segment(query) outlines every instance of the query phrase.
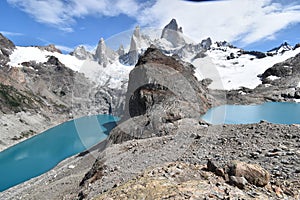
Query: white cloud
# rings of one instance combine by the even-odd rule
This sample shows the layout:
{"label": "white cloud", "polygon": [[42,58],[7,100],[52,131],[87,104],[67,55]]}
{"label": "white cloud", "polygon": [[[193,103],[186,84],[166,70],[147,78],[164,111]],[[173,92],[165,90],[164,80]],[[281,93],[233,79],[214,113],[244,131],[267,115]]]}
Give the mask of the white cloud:
{"label": "white cloud", "polygon": [[240,41],[245,45],[249,44],[262,39],[267,39],[274,38],[274,34],[292,24],[300,22],[300,14],[299,1],[292,4],[288,4],[284,5],[277,1],[277,3],[270,0],[262,0],[258,1],[250,0],[238,0],[216,1],[197,3],[178,0],[173,0],[171,4],[169,0],[158,0],[152,7],[144,10],[142,14],[138,19],[140,24],[152,26],[161,27],[170,21],[171,18],[176,18],[180,26],[183,26],[183,31],[185,34],[193,39],[199,40],[207,37],[211,37],[215,40]]}
{"label": "white cloud", "polygon": [[7,37],[12,36],[21,36],[24,34],[16,32],[2,31],[0,29],[0,33]]}
{"label": "white cloud", "polygon": [[54,26],[64,31],[69,32],[73,31],[73,26],[76,22],[76,19],[81,18],[92,15],[93,16],[116,16],[120,14],[125,14],[129,16],[135,16],[137,13],[141,5],[134,0],[71,0],[67,1],[63,0],[47,0],[49,1],[41,0],[7,0],[7,2],[21,9],[25,12],[33,17],[36,21]]}
{"label": "white cloud", "polygon": [[55,47],[64,52],[71,52],[75,49],[73,48],[62,45],[55,45]]}
{"label": "white cloud", "polygon": [[226,40],[230,42],[239,41],[245,45],[249,44],[262,39],[269,39],[276,38],[276,33],[281,30],[295,23],[300,23],[300,1],[270,0],[262,0],[258,1],[252,0],[239,0],[207,1],[198,3],[180,0],[167,0],[145,1],[142,3],[138,0],[38,0],[6,0],[11,4],[21,9],[33,17],[36,21],[54,26],[66,32],[71,32],[78,18],[83,18],[87,16],[116,16],[120,14],[124,14],[136,19],[141,26],[149,26],[157,28],[161,28],[169,22],[172,18],[176,18],[178,22],[183,28],[184,34],[197,41],[210,36],[214,40]]}

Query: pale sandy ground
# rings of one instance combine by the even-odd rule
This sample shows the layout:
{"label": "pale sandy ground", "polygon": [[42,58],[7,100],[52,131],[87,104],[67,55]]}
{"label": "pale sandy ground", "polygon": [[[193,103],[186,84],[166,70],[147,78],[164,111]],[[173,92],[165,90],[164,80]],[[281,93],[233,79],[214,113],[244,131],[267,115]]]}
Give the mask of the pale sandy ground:
{"label": "pale sandy ground", "polygon": [[[60,119],[52,120],[40,114],[33,114],[26,112],[18,112],[20,113],[12,114],[1,114],[0,117],[0,151],[2,151],[7,148],[20,142],[44,131],[52,127],[61,123],[65,119]],[[34,133],[28,137],[24,137],[21,139],[17,140],[13,140],[14,137],[19,138],[23,134],[21,133],[26,133],[30,132],[30,131]]]}

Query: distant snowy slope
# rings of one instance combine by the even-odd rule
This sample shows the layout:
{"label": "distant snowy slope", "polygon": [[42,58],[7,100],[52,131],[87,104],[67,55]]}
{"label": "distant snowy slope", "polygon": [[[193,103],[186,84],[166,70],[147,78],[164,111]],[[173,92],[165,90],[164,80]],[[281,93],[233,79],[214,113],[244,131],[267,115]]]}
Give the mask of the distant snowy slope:
{"label": "distant snowy slope", "polygon": [[80,60],[74,56],[62,54],[55,52],[51,52],[40,49],[36,47],[17,47],[14,51],[10,57],[10,61],[8,64],[13,67],[22,67],[21,63],[25,62],[34,61],[38,63],[43,63],[47,61],[49,56],[54,56],[58,58],[65,66],[75,71],[83,73],[90,79],[100,85],[106,86],[110,88],[121,88],[122,85],[128,81],[129,73],[133,67],[121,65],[118,60],[117,60],[106,67],[104,67],[96,61],[89,60]]}
{"label": "distant snowy slope", "polygon": [[[241,87],[246,87],[252,89],[262,83],[258,76],[277,63],[284,61],[289,58],[293,57],[300,52],[300,48],[293,47],[285,43],[267,52],[247,51],[233,46],[226,41],[213,43],[210,38],[205,39],[198,43],[194,43],[183,36],[182,31],[174,18],[164,29],[161,34],[159,30],[148,30],[144,32],[137,26],[133,32],[130,41],[130,46],[124,48],[121,42],[125,42],[122,34],[112,40],[119,42],[120,48],[116,51],[110,48],[101,38],[95,52],[89,52],[83,47],[77,47],[71,55],[66,55],[41,49],[36,47],[17,47],[11,55],[9,65],[16,67],[21,67],[23,62],[35,61],[39,63],[43,63],[47,61],[49,56],[55,56],[67,67],[75,71],[81,72],[98,85],[114,89],[121,89],[126,90],[126,87],[130,71],[137,62],[140,55],[152,44],[153,44],[165,54],[170,56],[174,55],[179,59],[191,63],[195,66],[195,76],[200,80],[208,77],[214,81],[208,86],[213,89],[226,89],[224,90],[238,89]],[[277,77],[269,77],[273,80]]]}
{"label": "distant snowy slope", "polygon": [[58,58],[65,66],[75,71],[79,71],[84,61],[80,60],[73,56],[69,55],[62,54],[55,52],[51,52],[43,50],[38,49],[40,48],[34,47],[20,47],[18,46],[13,52],[10,56],[10,60],[12,60],[8,63],[10,66],[17,67],[21,67],[21,63],[24,62],[34,61],[42,63],[47,61],[49,56],[54,56]]}
{"label": "distant snowy slope", "polygon": [[[209,77],[214,81],[210,87],[214,89],[224,89],[228,90],[233,89],[237,89],[241,87],[246,87],[252,89],[261,84],[261,80],[256,76],[263,73],[267,69],[271,67],[275,64],[283,61],[300,53],[300,48],[293,50],[287,51],[282,54],[277,54],[272,56],[268,56],[264,58],[258,59],[254,56],[245,54],[237,56],[238,52],[241,49],[227,47],[226,49],[212,49],[207,51],[208,58],[202,58],[192,61],[196,68],[196,74],[198,78]],[[236,56],[234,58],[228,59],[231,53]]]}

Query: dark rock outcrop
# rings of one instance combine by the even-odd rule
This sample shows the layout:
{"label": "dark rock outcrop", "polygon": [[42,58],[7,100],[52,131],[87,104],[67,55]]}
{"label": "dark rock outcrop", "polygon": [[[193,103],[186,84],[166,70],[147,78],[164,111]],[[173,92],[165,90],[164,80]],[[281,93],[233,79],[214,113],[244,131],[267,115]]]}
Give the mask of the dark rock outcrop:
{"label": "dark rock outcrop", "polygon": [[300,43],[298,43],[294,46],[293,50],[294,50],[300,47]]}
{"label": "dark rock outcrop", "polygon": [[242,51],[242,54],[247,54],[252,55],[259,59],[264,58],[267,56],[266,53],[261,52],[257,51]]}
{"label": "dark rock outcrop", "polygon": [[60,49],[56,48],[54,44],[50,44],[46,46],[37,46],[38,48],[44,51],[45,51],[54,52],[52,53],[56,52],[61,54],[62,53]]}
{"label": "dark rock outcrop", "polygon": [[203,115],[211,105],[210,98],[207,93],[207,89],[199,82],[193,74],[195,69],[192,65],[179,61],[172,57],[165,56],[157,49],[153,46],[147,49],[144,55],[140,57],[137,64],[130,74],[126,99],[125,112],[122,118],[123,123],[112,131],[109,139],[111,143],[118,143],[135,138],[145,138],[172,134],[171,128],[173,122],[184,118],[199,118],[202,113]]}
{"label": "dark rock outcrop", "polygon": [[294,57],[290,58],[283,62],[275,64],[274,66],[268,69],[262,74],[262,78],[264,78],[270,75],[272,75],[280,77],[284,77],[298,74],[299,72],[300,74],[300,54],[298,54]]}

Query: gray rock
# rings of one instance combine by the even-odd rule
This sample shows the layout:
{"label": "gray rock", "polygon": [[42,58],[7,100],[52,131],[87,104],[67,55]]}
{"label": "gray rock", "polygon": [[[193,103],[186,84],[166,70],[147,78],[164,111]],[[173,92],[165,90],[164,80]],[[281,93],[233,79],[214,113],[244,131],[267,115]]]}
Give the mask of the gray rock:
{"label": "gray rock", "polygon": [[139,60],[137,64],[130,74],[126,99],[125,111],[121,121],[125,122],[112,131],[110,135],[110,141],[113,143],[119,143],[125,140],[142,138],[172,134],[168,124],[184,118],[198,118],[211,106],[207,94],[207,89],[201,85],[193,75],[193,66],[176,60],[176,59],[164,55],[152,45]]}
{"label": "gray rock", "polygon": [[13,51],[15,48],[15,46],[13,42],[4,36],[0,33],[0,65],[5,65],[8,61],[9,63],[9,56]]}
{"label": "gray rock", "polygon": [[248,181],[243,177],[229,176],[229,183],[236,186],[241,189],[244,189],[248,183]]}

